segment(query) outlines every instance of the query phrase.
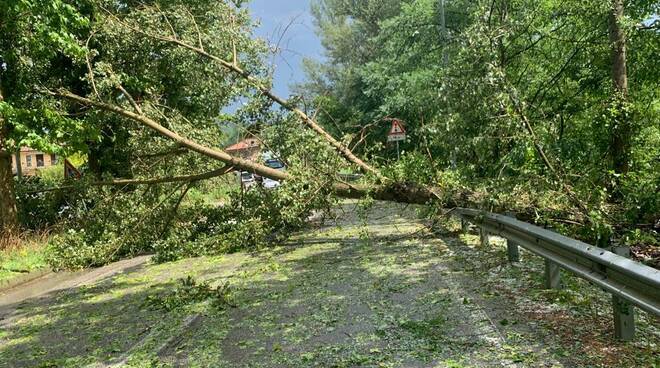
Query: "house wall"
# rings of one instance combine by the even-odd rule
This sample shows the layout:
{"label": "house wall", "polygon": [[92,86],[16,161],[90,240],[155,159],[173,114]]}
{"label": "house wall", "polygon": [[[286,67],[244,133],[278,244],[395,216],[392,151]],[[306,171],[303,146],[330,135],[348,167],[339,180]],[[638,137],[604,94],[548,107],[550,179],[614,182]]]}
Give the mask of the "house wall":
{"label": "house wall", "polygon": [[[51,154],[46,153],[34,150],[30,150],[22,149],[20,153],[20,160],[22,172],[23,176],[31,176],[36,175],[37,171],[43,169],[53,166],[58,162],[53,162],[53,158]],[[11,159],[12,163],[12,171],[16,174],[16,154],[14,154]],[[43,155],[43,162],[38,161],[39,155]],[[56,161],[60,158],[55,157]]]}
{"label": "house wall", "polygon": [[256,147],[243,148],[245,149],[226,151],[231,155],[236,156],[245,159],[254,161],[258,161],[261,153],[261,147],[259,146],[254,146]]}
{"label": "house wall", "polygon": [[246,150],[243,154],[244,158],[249,160],[256,161],[257,161],[260,155],[261,151],[261,147],[257,146],[258,147],[252,147]]}

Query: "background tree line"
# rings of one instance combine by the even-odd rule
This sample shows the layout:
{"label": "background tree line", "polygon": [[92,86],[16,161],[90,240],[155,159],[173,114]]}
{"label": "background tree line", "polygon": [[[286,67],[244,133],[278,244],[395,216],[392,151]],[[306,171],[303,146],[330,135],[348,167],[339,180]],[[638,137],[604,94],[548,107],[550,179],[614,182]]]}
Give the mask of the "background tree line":
{"label": "background tree line", "polygon": [[[299,87],[301,93],[314,94],[320,121],[334,133],[355,145],[355,150],[382,164],[392,166],[400,179],[439,184],[453,177],[459,186],[470,187],[486,206],[500,206],[536,211],[544,221],[565,220],[588,224],[590,236],[608,238],[614,231],[620,235],[635,227],[650,230],[660,218],[660,96],[657,54],[660,49],[657,1],[563,1],[487,0],[481,1],[403,0],[371,0],[365,1],[315,0],[313,10],[319,32],[328,55],[324,63],[306,62],[309,82]],[[404,120],[409,133],[402,162],[394,163],[394,146],[384,145],[389,116]]]}

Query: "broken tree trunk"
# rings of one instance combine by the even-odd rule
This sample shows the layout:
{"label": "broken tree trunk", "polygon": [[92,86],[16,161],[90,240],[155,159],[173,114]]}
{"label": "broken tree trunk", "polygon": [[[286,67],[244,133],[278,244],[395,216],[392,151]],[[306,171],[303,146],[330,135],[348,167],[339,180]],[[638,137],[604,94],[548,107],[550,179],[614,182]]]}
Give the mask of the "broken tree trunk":
{"label": "broken tree trunk", "polygon": [[[117,106],[101,102],[94,101],[66,91],[61,91],[51,94],[58,97],[70,100],[83,105],[114,113],[134,121],[155,131],[161,135],[193,151],[222,162],[229,166],[245,171],[251,172],[274,180],[283,181],[294,179],[289,173],[273,169],[255,162],[230,155],[222,150],[203,146],[173,132],[146,116],[137,114]],[[335,195],[346,198],[358,198],[371,197],[378,200],[417,204],[426,204],[439,198],[434,190],[412,183],[390,183],[379,186],[353,185],[346,183],[335,182],[331,185]],[[454,203],[445,203],[445,205],[454,206]]]}

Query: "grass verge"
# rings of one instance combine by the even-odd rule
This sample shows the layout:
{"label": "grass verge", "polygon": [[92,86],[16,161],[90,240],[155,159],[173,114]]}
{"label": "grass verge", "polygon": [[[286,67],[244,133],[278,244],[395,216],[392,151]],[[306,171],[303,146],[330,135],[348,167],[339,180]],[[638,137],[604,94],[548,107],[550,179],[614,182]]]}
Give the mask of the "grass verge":
{"label": "grass verge", "polygon": [[47,267],[45,252],[47,241],[47,235],[34,235],[24,237],[14,245],[5,249],[0,250],[0,284],[21,276]]}

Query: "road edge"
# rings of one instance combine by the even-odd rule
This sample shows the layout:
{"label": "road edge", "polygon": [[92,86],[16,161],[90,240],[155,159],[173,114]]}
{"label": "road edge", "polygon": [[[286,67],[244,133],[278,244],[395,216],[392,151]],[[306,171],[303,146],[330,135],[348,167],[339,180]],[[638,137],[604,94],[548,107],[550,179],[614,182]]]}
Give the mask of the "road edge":
{"label": "road edge", "polygon": [[4,293],[21,285],[28,283],[32,281],[50,274],[53,272],[50,268],[44,268],[39,270],[30,272],[26,274],[15,277],[8,280],[0,280],[0,293]]}

